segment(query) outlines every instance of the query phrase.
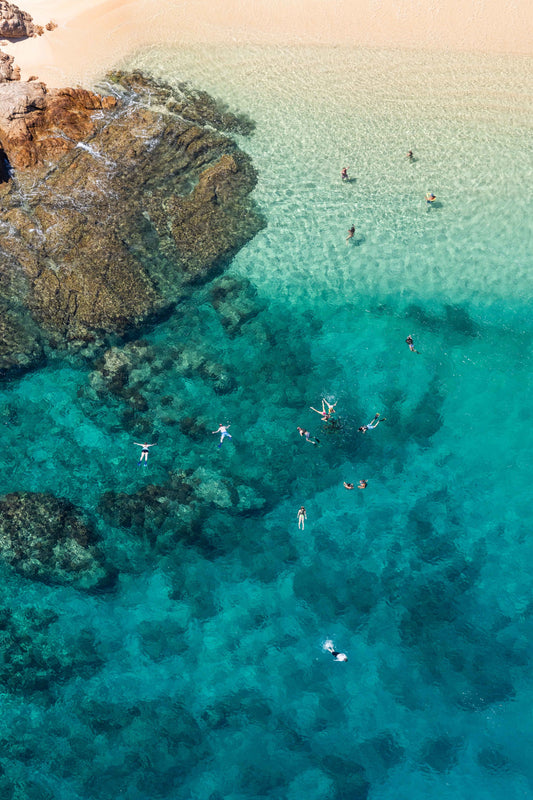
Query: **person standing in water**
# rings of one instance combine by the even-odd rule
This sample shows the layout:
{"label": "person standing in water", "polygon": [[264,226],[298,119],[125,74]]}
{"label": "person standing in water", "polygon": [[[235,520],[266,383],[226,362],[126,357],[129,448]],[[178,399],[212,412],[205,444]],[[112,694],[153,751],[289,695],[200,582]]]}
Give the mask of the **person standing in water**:
{"label": "person standing in water", "polygon": [[409,161],[412,162],[414,159],[413,151],[411,150],[409,150],[406,156]]}
{"label": "person standing in water", "polygon": [[219,426],[217,430],[212,432],[212,434],[215,434],[220,433],[221,435],[220,442],[218,446],[220,447],[225,437],[227,437],[231,439],[232,437],[227,431],[227,430],[230,426],[230,424],[223,425],[219,423]]}
{"label": "person standing in water", "polygon": [[407,335],[409,336],[405,340],[409,347],[410,351],[419,354],[419,351],[416,350],[414,346],[414,341],[412,335]]}
{"label": "person standing in water", "polygon": [[301,506],[297,513],[298,524],[298,528],[304,530],[305,522],[307,518],[306,511],[304,506]]}
{"label": "person standing in water", "polygon": [[147,464],[148,456],[150,447],[155,446],[156,443],[152,444],[144,443],[140,443],[134,442],[135,445],[141,446],[142,449],[140,458],[138,464],[140,465],[144,459],[145,467]]}
{"label": "person standing in water", "polygon": [[341,178],[344,182],[345,181],[349,180],[348,172],[346,167],[343,167],[341,171]]}

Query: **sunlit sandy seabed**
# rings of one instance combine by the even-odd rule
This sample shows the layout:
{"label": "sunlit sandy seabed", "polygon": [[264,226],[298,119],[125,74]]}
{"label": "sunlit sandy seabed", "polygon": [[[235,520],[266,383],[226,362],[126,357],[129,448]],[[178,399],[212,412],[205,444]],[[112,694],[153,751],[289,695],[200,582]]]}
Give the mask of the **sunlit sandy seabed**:
{"label": "sunlit sandy seabed", "polygon": [[[94,598],[5,576],[5,602],[53,607],[61,614],[55,628],[66,644],[80,626],[94,632],[102,666],[90,677],[57,682],[51,706],[22,694],[3,697],[6,775],[23,782],[29,797],[197,800],[458,800],[517,800],[533,796],[531,541],[531,191],[531,61],[524,58],[455,56],[329,48],[248,48],[149,49],[128,62],[172,83],[187,80],[249,115],[258,124],[253,136],[240,142],[260,172],[255,197],[269,224],[235,259],[229,272],[251,280],[265,309],[233,339],[224,331],[205,291],[147,337],[163,361],[167,347],[196,346],[233,375],[236,390],[221,397],[201,377],[183,378],[168,366],[145,386],[155,447],[147,469],[136,467],[138,433],[127,429],[117,402],[98,404],[88,391],[88,372],[56,364],[12,384],[1,393],[8,468],[0,476],[2,493],[15,489],[52,490],[93,512],[104,490],[128,491],[165,480],[169,469],[192,468],[210,480],[247,481],[265,501],[264,512],[234,518],[215,506],[203,526],[209,546],[183,545],[162,554],[130,532],[99,525],[122,576],[115,596]],[[214,430],[219,421],[231,420],[233,439],[217,449],[216,436],[193,442],[174,423],[188,413]],[[339,431],[325,430],[308,406],[319,407],[322,396],[338,402]],[[350,658],[338,664],[321,647],[329,636]],[[379,410],[386,421],[363,437],[356,430]],[[296,425],[307,427],[321,439],[315,448],[298,437]],[[367,490],[347,492],[341,482],[369,479]],[[302,503],[308,510],[305,531],[298,531],[295,514]],[[175,408],[161,413],[159,398],[174,396]],[[411,332],[420,355],[410,353],[404,339]],[[423,199],[428,189],[438,196],[430,209]],[[352,181],[339,180],[344,165]],[[357,234],[344,242],[352,222]]]}

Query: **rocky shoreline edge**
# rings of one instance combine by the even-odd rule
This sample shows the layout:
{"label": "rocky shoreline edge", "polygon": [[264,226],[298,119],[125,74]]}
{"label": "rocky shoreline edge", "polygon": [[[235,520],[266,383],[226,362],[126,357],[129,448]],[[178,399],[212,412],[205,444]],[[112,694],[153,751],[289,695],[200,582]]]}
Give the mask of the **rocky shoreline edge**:
{"label": "rocky shoreline edge", "polygon": [[[51,89],[36,78],[22,83],[11,58],[3,55],[0,83],[0,380],[10,381],[59,357],[83,357],[93,368],[94,397],[118,397],[129,406],[140,397],[128,389],[129,371],[149,351],[134,343],[147,327],[172,315],[179,319],[181,301],[223,272],[237,251],[265,225],[250,195],[258,178],[249,157],[231,136],[251,134],[254,123],[223,108],[209,96],[184,84],[173,88],[138,72],[108,74],[98,93],[81,88]],[[117,571],[104,561],[93,526],[85,521],[85,511],[50,493],[15,491],[1,498],[0,559],[28,579],[93,591],[111,590]],[[116,526],[144,528],[143,509],[146,504],[173,511],[181,536],[190,537],[213,499],[197,477],[191,482],[184,476],[131,496],[103,495],[99,515]],[[211,288],[212,303],[230,337],[260,309],[251,285],[225,276]],[[29,36],[38,32],[29,16],[8,3],[0,2],[0,35]],[[184,344],[182,369],[198,368],[220,394],[233,390],[231,380],[199,353],[192,359]],[[232,489],[238,514],[251,505]],[[186,435],[196,435],[185,419]],[[252,498],[252,506],[263,504],[261,498]],[[192,519],[185,509],[193,503]]]}

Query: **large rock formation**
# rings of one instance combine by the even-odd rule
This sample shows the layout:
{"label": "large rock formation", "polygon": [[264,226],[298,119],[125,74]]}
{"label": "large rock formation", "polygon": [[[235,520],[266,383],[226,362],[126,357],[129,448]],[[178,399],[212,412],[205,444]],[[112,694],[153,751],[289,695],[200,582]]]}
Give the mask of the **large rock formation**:
{"label": "large rock formation", "polygon": [[5,53],[0,51],[0,83],[7,81],[20,80],[20,68],[14,65],[14,58]]}
{"label": "large rock formation", "polygon": [[[4,183],[0,185],[0,200],[4,207],[0,256],[2,262],[5,304],[11,309],[23,297],[40,334],[29,349],[38,355],[40,348],[39,336],[54,347],[100,344],[115,334],[121,336],[169,312],[190,284],[207,280],[216,274],[263,224],[249,197],[257,179],[248,157],[218,127],[248,133],[251,125],[218,107],[207,95],[154,83],[140,74],[116,74],[108,86],[114,97],[102,97],[80,89],[49,90],[42,84],[0,84],[0,143],[4,160]],[[24,342],[16,345],[14,358],[5,342],[0,351],[0,370],[8,371],[13,360],[19,364]]]}
{"label": "large rock formation", "polygon": [[4,496],[0,501],[0,558],[26,577],[52,584],[63,584],[93,591],[108,588],[114,584],[115,572],[107,567],[97,545],[98,539],[93,529],[84,521],[80,510],[68,501],[45,493],[17,492]]}
{"label": "large rock formation", "polygon": [[34,25],[33,20],[30,14],[21,10],[15,5],[4,0],[0,0],[0,36],[12,39],[20,39],[30,37],[42,33],[42,28]]}

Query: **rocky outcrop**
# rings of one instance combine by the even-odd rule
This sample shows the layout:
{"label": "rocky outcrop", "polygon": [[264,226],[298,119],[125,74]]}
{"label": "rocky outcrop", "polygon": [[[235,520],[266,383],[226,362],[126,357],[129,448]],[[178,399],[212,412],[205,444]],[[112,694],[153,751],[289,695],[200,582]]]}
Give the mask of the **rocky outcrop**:
{"label": "rocky outcrop", "polygon": [[9,3],[4,0],[0,0],[0,36],[10,39],[20,39],[34,36],[42,32],[42,28],[34,25],[33,20],[30,14],[19,9],[16,5]]}
{"label": "rocky outcrop", "polygon": [[0,498],[0,558],[25,577],[53,584],[71,585],[76,588],[94,591],[110,588],[114,582],[115,574],[105,563],[97,544],[98,538],[95,532],[84,520],[80,510],[68,501],[46,493],[16,492]]}
{"label": "rocky outcrop", "polygon": [[[55,347],[101,344],[112,335],[122,336],[168,313],[191,284],[206,281],[221,271],[241,246],[264,225],[249,197],[257,179],[249,158],[215,126],[223,125],[241,133],[250,130],[250,122],[218,110],[215,102],[184,87],[174,90],[139,75],[119,75],[108,86],[115,96],[102,97],[80,89],[49,90],[40,84],[0,84],[0,143],[5,153],[7,180],[0,188],[4,211],[2,220],[9,233],[0,240],[0,256],[10,274],[18,275],[16,298],[22,297],[44,338]],[[7,294],[6,303],[14,302],[15,296]],[[199,125],[200,112],[206,116]]]}
{"label": "rocky outcrop", "polygon": [[8,81],[15,81],[20,80],[20,68],[14,65],[14,58],[5,53],[0,51],[0,83]]}
{"label": "rocky outcrop", "polygon": [[103,97],[83,89],[49,89],[41,82],[28,82],[0,86],[0,142],[12,169],[19,170],[58,161],[62,155],[70,151],[81,141],[86,139],[95,132],[97,124],[94,115],[95,111],[112,108],[116,105],[115,97]]}

